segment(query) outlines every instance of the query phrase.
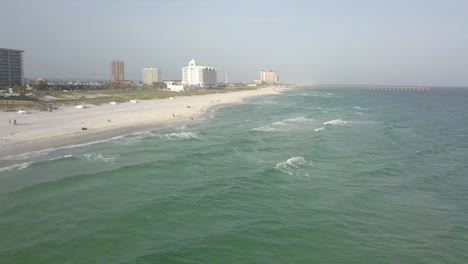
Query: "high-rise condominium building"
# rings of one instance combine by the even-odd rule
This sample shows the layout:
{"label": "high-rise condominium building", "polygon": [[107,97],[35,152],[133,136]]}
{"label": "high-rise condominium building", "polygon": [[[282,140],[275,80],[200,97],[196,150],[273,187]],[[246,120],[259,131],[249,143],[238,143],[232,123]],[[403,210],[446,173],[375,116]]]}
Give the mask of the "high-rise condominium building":
{"label": "high-rise condominium building", "polygon": [[0,48],[0,87],[8,87],[18,85],[23,85],[23,52],[25,51],[20,50],[6,49]]}
{"label": "high-rise condominium building", "polygon": [[150,85],[156,82],[160,82],[161,80],[161,71],[157,68],[144,68],[143,71],[143,83],[149,85]]}
{"label": "high-rise condominium building", "polygon": [[270,70],[261,70],[261,72],[260,81],[263,83],[270,84],[274,84],[279,82],[279,75],[277,75],[274,71]]}
{"label": "high-rise condominium building", "polygon": [[111,70],[112,74],[112,82],[121,82],[125,80],[124,75],[124,63],[123,61],[115,60],[113,61],[112,62],[112,66]]}
{"label": "high-rise condominium building", "polygon": [[190,87],[208,88],[213,88],[217,87],[217,71],[213,67],[201,66],[197,65],[197,63],[192,59],[187,66],[182,69],[182,85]]}

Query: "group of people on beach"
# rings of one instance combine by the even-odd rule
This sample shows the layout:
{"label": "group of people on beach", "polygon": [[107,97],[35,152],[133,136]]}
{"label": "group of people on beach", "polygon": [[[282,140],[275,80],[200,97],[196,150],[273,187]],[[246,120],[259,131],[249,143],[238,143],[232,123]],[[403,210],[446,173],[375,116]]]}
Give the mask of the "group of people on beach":
{"label": "group of people on beach", "polygon": [[[172,114],[173,118],[179,118],[182,116],[178,113],[174,113]],[[190,120],[194,120],[195,119],[191,116],[190,115]]]}
{"label": "group of people on beach", "polygon": [[[13,120],[13,125],[17,125],[17,121],[18,120],[14,119]],[[11,125],[12,123],[12,121],[10,117],[9,119],[9,125]]]}

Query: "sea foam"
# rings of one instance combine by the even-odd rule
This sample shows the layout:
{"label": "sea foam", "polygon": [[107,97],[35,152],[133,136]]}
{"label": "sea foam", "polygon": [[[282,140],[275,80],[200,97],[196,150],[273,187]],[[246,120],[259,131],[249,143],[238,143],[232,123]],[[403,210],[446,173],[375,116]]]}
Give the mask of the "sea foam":
{"label": "sea foam", "polygon": [[27,163],[16,164],[11,166],[0,168],[0,173],[3,172],[7,172],[16,170],[20,170],[24,169],[28,167],[33,163],[31,162],[25,162]]}
{"label": "sea foam", "polygon": [[91,153],[89,154],[84,154],[83,157],[86,160],[92,162],[98,162],[111,163],[115,163],[116,160],[118,156],[116,155],[109,154],[95,153]]}
{"label": "sea foam", "polygon": [[287,127],[291,125],[291,124],[303,122],[312,121],[314,120],[303,116],[299,116],[301,117],[297,117],[285,119],[281,121],[275,122],[268,126],[263,126],[252,129],[252,131],[261,132],[272,132],[285,131]]}
{"label": "sea foam", "polygon": [[196,132],[180,132],[178,133],[169,133],[164,135],[168,138],[175,139],[198,139],[198,133]]}
{"label": "sea foam", "polygon": [[325,125],[343,125],[349,123],[346,121],[341,120],[343,119],[334,119],[336,120],[332,120],[322,123]]}
{"label": "sea foam", "polygon": [[292,157],[283,162],[276,164],[274,168],[279,171],[280,171],[289,175],[293,175],[295,170],[296,170],[302,165],[306,164],[306,162],[304,158],[302,157]]}
{"label": "sea foam", "polygon": [[70,155],[66,155],[62,156],[49,159],[48,161],[53,161],[57,160],[70,158],[74,156],[72,155],[68,154]]}
{"label": "sea foam", "polygon": [[253,128],[252,131],[259,132],[275,132],[282,131],[281,129],[275,128],[271,126],[260,126],[262,127]]}

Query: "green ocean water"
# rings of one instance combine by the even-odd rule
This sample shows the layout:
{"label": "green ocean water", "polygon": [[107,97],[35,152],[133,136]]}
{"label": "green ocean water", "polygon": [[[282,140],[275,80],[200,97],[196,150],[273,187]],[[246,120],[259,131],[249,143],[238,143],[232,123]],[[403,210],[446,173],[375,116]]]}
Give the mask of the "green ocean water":
{"label": "green ocean water", "polygon": [[443,88],[424,92],[306,89],[289,91],[281,95],[258,97],[245,104],[228,106],[217,110],[200,121],[130,134],[97,143],[49,151],[36,152],[0,160],[0,263],[468,263],[468,90]]}

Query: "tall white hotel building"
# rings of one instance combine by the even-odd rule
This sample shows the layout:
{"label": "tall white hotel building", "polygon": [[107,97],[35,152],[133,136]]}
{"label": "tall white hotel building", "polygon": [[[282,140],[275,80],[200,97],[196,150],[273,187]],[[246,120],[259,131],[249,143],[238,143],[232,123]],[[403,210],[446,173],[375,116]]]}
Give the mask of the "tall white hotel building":
{"label": "tall white hotel building", "polygon": [[217,87],[217,71],[213,67],[201,66],[197,65],[197,63],[192,59],[187,66],[182,69],[182,84],[188,88],[197,87],[202,89],[207,88],[213,88]]}
{"label": "tall white hotel building", "polygon": [[149,85],[150,85],[156,82],[160,82],[161,80],[161,71],[157,68],[144,68],[143,71],[143,83]]}

